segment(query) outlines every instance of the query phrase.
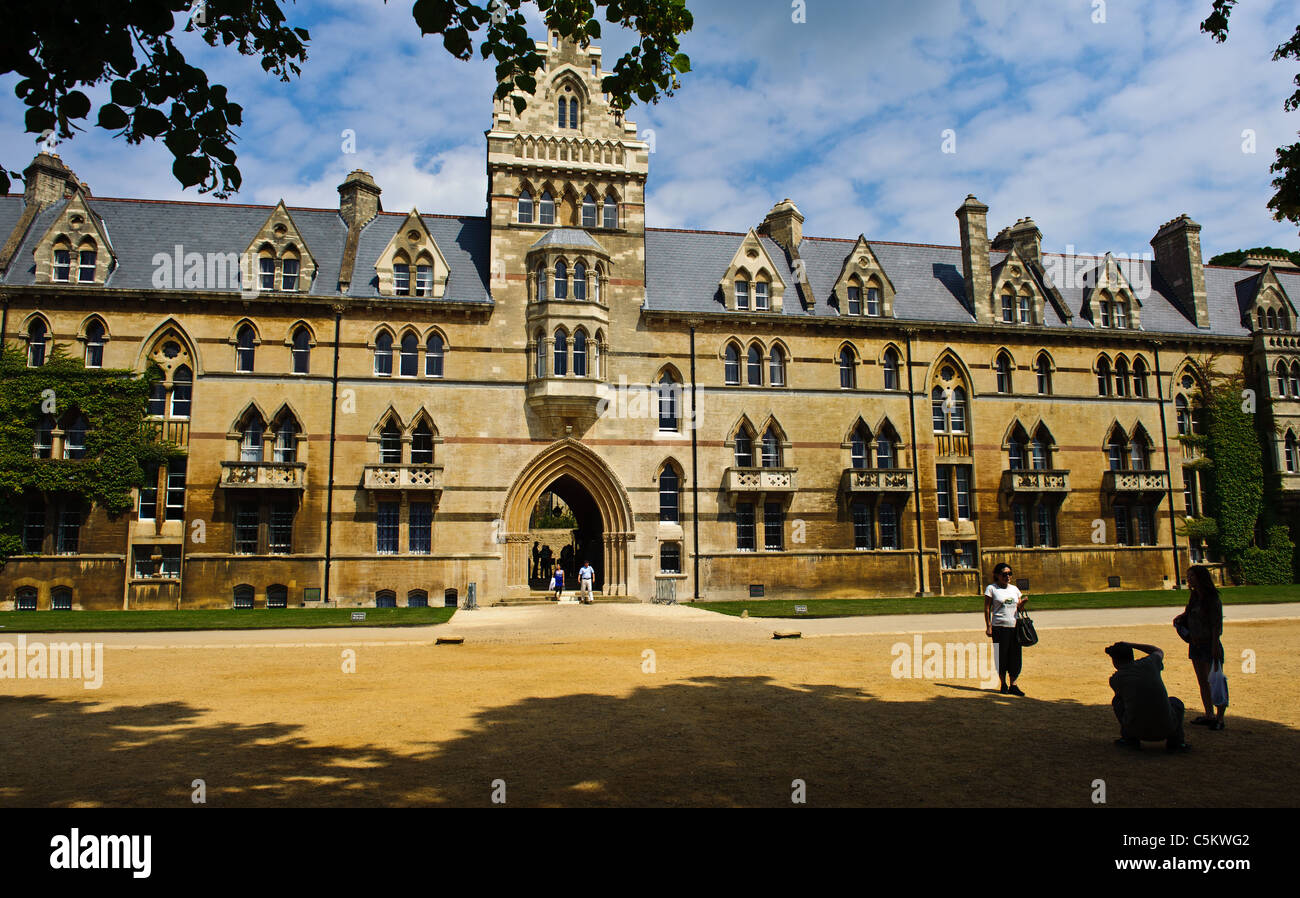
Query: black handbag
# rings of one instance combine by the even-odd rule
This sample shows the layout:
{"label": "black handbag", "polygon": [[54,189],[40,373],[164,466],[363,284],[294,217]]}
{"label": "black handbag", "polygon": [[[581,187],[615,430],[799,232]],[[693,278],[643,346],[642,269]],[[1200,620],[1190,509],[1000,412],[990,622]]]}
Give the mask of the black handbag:
{"label": "black handbag", "polygon": [[1039,640],[1033,622],[1025,610],[1019,610],[1016,616],[1015,632],[1018,643],[1023,647],[1034,646]]}

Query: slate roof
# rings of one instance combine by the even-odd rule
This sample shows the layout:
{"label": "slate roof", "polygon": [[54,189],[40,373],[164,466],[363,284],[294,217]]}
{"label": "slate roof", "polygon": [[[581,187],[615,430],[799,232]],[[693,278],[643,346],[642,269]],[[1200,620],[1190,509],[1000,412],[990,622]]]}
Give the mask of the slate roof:
{"label": "slate roof", "polygon": [[[159,253],[171,255],[178,244],[184,253],[237,253],[244,252],[275,207],[90,197],[87,204],[100,217],[118,260],[105,286],[121,289],[153,290],[154,256]],[[719,283],[745,237],[745,233],[646,229],[645,309],[688,313],[725,311]],[[868,241],[895,288],[894,320],[916,323],[974,323],[974,316],[965,303],[960,247]],[[485,217],[423,215],[423,221],[451,266],[444,298],[419,301],[492,303],[489,285],[490,226]],[[805,237],[798,250],[816,303],[809,309],[803,305],[787,253],[768,236],[759,237],[788,288],[780,315],[803,319],[839,317],[839,310],[829,302],[832,289],[855,240]],[[347,229],[336,209],[288,208],[319,268],[308,295],[335,296]],[[1142,333],[1203,334],[1155,272],[1151,261],[1120,260],[1122,270],[1140,297]],[[1250,335],[1241,322],[1244,296],[1252,295],[1258,269],[1205,267],[1211,334],[1238,337]],[[1092,329],[1093,323],[1080,314],[1087,285],[1076,273],[1096,267],[1101,257],[1070,258],[1044,252],[1043,266],[1073,317],[1065,321],[1049,301],[1045,307],[1046,328]],[[361,230],[349,297],[380,297],[373,265],[405,219],[405,213],[381,213]],[[66,200],[44,210],[32,224],[2,281],[6,286],[34,283],[33,248],[66,204]],[[556,228],[543,235],[533,247],[587,245],[599,249],[599,244],[582,228]],[[8,237],[23,211],[22,195],[0,196],[0,241]],[[1300,272],[1277,272],[1278,279],[1294,303],[1300,305]],[[1007,253],[995,251],[989,255],[991,268],[1003,262]]]}

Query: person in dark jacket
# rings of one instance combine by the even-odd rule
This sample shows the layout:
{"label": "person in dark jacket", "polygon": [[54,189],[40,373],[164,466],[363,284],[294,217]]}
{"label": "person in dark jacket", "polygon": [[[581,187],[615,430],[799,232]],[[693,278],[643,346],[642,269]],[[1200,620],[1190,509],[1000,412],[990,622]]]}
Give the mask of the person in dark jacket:
{"label": "person in dark jacket", "polygon": [[1202,725],[1214,730],[1223,730],[1226,705],[1217,707],[1213,704],[1209,677],[1215,661],[1222,665],[1225,656],[1221,640],[1223,628],[1223,610],[1219,593],[1207,568],[1197,565],[1189,568],[1187,578],[1190,596],[1184,612],[1175,619],[1175,626],[1189,643],[1188,657],[1192,661],[1205,713],[1191,721],[1193,725]]}

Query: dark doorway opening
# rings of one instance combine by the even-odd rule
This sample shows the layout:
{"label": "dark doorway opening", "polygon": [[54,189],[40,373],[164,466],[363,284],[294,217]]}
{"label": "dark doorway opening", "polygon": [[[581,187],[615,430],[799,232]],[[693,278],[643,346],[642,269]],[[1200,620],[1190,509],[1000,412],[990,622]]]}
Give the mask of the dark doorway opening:
{"label": "dark doorway opening", "polygon": [[[551,565],[564,568],[566,592],[579,589],[578,572],[585,562],[590,562],[595,572],[594,590],[602,590],[604,583],[604,560],[603,525],[599,507],[588,490],[574,476],[566,474],[556,479],[544,492],[553,493],[569,509],[577,525],[570,530],[562,545],[548,545],[551,550]],[[550,576],[533,564],[529,582],[534,589],[548,589]]]}

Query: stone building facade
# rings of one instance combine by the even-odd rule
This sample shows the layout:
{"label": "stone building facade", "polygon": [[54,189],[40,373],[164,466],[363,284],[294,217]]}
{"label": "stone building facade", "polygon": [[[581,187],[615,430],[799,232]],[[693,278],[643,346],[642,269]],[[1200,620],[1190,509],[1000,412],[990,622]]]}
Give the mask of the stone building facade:
{"label": "stone building facade", "polygon": [[[360,170],[341,183],[337,210],[98,198],[55,156],[40,154],[27,169],[25,194],[0,198],[2,338],[41,365],[57,343],[92,367],[164,371],[149,414],[185,457],[150,474],[133,513],[113,518],[68,496],[26,496],[23,554],[0,569],[4,607],[177,608],[315,604],[435,604],[475,583],[480,602],[528,595],[530,510],[550,490],[577,516],[579,553],[596,566],[599,591],[647,601],[670,583],[679,598],[977,594],[995,561],[1008,560],[1033,592],[1173,586],[1206,549],[1179,535],[1179,521],[1201,510],[1194,454],[1177,439],[1195,424],[1193,358],[1246,371],[1270,420],[1268,465],[1287,491],[1300,489],[1300,337],[1290,293],[1300,294],[1300,273],[1276,258],[1233,269],[1203,266],[1198,225],[1184,214],[1157,229],[1148,259],[1045,254],[1034,222],[1023,218],[989,238],[987,208],[971,195],[956,210],[959,246],[803,237],[804,217],[788,198],[745,234],[646,228],[644,211],[651,148],[600,93],[600,50],[551,40],[537,94],[518,116],[509,100],[495,103],[487,136],[488,202],[483,218],[382,210],[382,187]],[[34,454],[76,465],[76,425],[39,419],[33,403]]]}

